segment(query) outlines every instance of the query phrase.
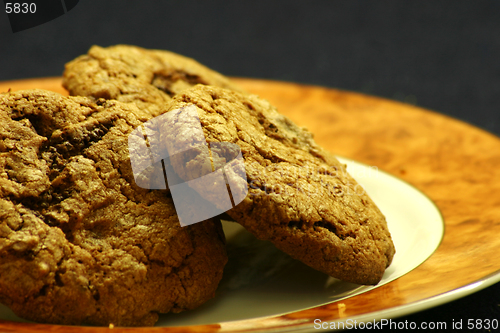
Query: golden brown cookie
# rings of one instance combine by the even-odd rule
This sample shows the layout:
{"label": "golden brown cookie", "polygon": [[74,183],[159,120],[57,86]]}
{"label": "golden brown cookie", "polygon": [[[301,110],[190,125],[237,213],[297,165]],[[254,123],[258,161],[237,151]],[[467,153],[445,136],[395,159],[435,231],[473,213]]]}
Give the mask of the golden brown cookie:
{"label": "golden brown cookie", "polygon": [[172,96],[193,85],[200,84],[218,86],[234,90],[241,90],[224,76],[202,65],[194,60],[169,51],[144,49],[137,46],[117,45],[105,48],[94,46],[89,50],[87,55],[83,55],[68,63],[63,76],[63,86],[69,91],[71,95],[97,98],[113,99],[123,102],[133,102],[141,109],[154,117],[162,112],[161,105],[170,100]]}
{"label": "golden brown cookie", "polygon": [[[175,122],[176,126],[166,123],[160,130],[163,135],[162,141],[166,146],[178,143],[183,144],[184,153],[176,154],[176,158],[170,161],[177,174],[186,181],[201,176],[206,164],[206,148],[201,141],[206,140],[212,147],[214,142],[229,142],[240,147],[244,161],[246,180],[236,172],[225,171],[226,184],[235,184],[228,191],[235,190],[242,182],[249,191],[244,200],[226,213],[260,239],[270,240],[280,249],[316,269],[342,280],[362,284],[377,284],[392,260],[395,250],[384,216],[338,160],[316,144],[308,131],[298,127],[266,101],[252,95],[242,94],[221,88],[198,85],[175,96],[169,107],[169,112],[181,109],[186,112],[194,107],[197,111],[205,139],[194,138],[195,126],[181,112]],[[230,149],[212,149],[210,153],[212,166],[235,162],[235,152]],[[197,188],[193,182],[195,190],[206,199],[217,204],[217,195],[203,184]]]}
{"label": "golden brown cookie", "polygon": [[143,123],[135,116],[144,117],[135,105],[101,100],[97,104],[87,97],[66,97],[51,92],[33,90],[0,94],[0,301],[10,307],[17,315],[33,321],[62,324],[125,325],[152,325],[158,320],[158,313],[177,312],[197,307],[213,297],[227,260],[220,221],[211,219],[186,227],[180,227],[174,206],[167,190],[155,191],[139,188],[135,184],[131,169],[128,146],[128,134]]}

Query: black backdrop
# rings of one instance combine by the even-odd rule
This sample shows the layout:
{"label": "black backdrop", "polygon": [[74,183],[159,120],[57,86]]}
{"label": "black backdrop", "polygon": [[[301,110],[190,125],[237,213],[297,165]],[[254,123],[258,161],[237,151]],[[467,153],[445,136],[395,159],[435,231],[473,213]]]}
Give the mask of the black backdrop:
{"label": "black backdrop", "polygon": [[[81,0],[70,12],[54,20],[28,30],[12,33],[6,13],[0,11],[0,80],[4,80],[61,75],[64,63],[87,51],[92,44],[106,46],[120,43],[133,44],[148,48],[168,49],[191,57],[227,75],[281,80],[320,85],[361,92],[414,104],[459,118],[496,134],[500,135],[500,110],[497,103],[500,93],[500,1],[259,1],[187,1],[115,0],[91,1]],[[461,318],[486,319],[500,318],[500,285],[498,284],[463,299],[401,319],[420,322],[441,320],[450,323]]]}

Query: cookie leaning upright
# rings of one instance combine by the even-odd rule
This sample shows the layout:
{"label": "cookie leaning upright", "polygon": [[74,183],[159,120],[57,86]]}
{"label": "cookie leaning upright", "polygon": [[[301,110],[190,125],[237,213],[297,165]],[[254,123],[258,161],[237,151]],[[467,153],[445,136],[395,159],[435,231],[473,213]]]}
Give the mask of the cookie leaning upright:
{"label": "cookie leaning upright", "polygon": [[172,96],[196,84],[202,84],[222,87],[238,91],[240,89],[224,76],[204,66],[192,59],[169,51],[144,49],[136,46],[118,45],[105,48],[97,46],[91,47],[87,55],[83,55],[66,64],[63,76],[63,85],[73,96],[86,96],[94,98],[114,99],[123,102],[133,102],[142,110],[153,116],[161,114],[161,105],[170,100]]}
{"label": "cookie leaning upright", "polygon": [[0,302],[8,306],[18,315],[30,320],[49,323],[130,326],[154,325],[159,313],[174,312],[195,308],[214,296],[227,259],[220,221],[210,219],[188,227],[180,227],[174,205],[167,191],[152,191],[136,187],[131,169],[128,146],[128,134],[142,124],[134,114],[142,114],[135,105],[111,101],[101,101],[97,104],[87,97],[66,97],[47,91],[33,90],[0,94]]}
{"label": "cookie leaning upright", "polygon": [[[235,220],[259,238],[271,241],[280,249],[316,269],[342,280],[362,284],[375,284],[379,282],[385,270],[391,263],[395,250],[384,216],[338,160],[315,143],[310,133],[294,124],[266,101],[252,95],[242,94],[221,88],[198,85],[179,94],[173,98],[168,111],[196,109],[206,142],[229,142],[240,147],[244,161],[246,181],[228,168],[225,175],[227,184],[233,185],[228,191],[244,186],[248,188],[248,193],[243,201],[227,212]],[[161,129],[166,136],[164,143],[169,144],[176,139],[187,147],[185,155],[177,154],[176,159],[171,161],[174,170],[186,181],[195,177],[204,169],[204,143],[183,136],[191,136],[195,129],[181,128],[183,115],[179,112],[178,129],[171,126]],[[211,149],[211,165],[234,162],[235,151]],[[217,204],[217,198],[203,185],[195,190],[206,199]]]}

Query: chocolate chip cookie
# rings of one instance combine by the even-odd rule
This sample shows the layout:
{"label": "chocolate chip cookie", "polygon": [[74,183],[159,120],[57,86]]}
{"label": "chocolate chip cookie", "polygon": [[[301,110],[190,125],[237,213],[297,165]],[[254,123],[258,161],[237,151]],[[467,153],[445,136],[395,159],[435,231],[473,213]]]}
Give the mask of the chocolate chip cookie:
{"label": "chocolate chip cookie", "polygon": [[121,326],[152,325],[158,320],[158,313],[177,312],[197,307],[213,297],[227,259],[220,221],[211,219],[185,227],[180,226],[172,200],[167,190],[153,191],[136,186],[131,169],[128,146],[128,134],[142,124],[141,117],[147,117],[132,103],[124,104],[117,101],[94,100],[84,97],[66,97],[51,92],[33,90],[0,94],[0,301],[10,307],[17,315],[33,321],[62,324],[117,325]]}
{"label": "chocolate chip cookie", "polygon": [[[226,172],[226,184],[243,184],[249,192],[241,202],[227,212],[231,217],[260,239],[271,241],[280,249],[314,268],[341,280],[361,284],[377,284],[392,260],[395,251],[385,218],[360,185],[347,173],[345,165],[315,143],[311,134],[306,130],[298,127],[266,101],[253,95],[243,94],[221,88],[198,85],[175,96],[168,108],[169,112],[196,109],[204,136],[208,143],[226,142],[239,146],[244,160],[246,179],[237,172]],[[176,154],[177,158],[171,162],[176,173],[185,180],[200,176],[206,165],[206,146],[191,134],[196,131],[188,120],[181,126],[184,118],[181,111],[176,128],[165,122],[163,144],[171,146],[177,142],[182,144],[184,153]],[[233,162],[235,151],[211,149],[210,156],[212,166],[221,161]],[[195,191],[216,204],[217,198],[203,185]],[[173,147],[164,147],[167,151]]]}
{"label": "chocolate chip cookie", "polygon": [[72,95],[85,96],[96,98],[114,99],[123,102],[133,102],[141,109],[154,117],[162,112],[161,105],[170,100],[172,96],[196,84],[203,84],[223,87],[234,90],[241,90],[224,76],[202,65],[194,60],[169,51],[144,49],[136,46],[118,45],[105,48],[94,45],[89,51],[87,55],[83,55],[68,63],[63,76],[63,85]]}

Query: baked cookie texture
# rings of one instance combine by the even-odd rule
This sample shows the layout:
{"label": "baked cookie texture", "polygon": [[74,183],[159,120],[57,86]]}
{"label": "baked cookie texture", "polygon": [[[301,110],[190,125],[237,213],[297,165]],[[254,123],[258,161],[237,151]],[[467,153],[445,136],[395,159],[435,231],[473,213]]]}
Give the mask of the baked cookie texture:
{"label": "baked cookie texture", "polygon": [[158,320],[158,313],[177,312],[197,307],[213,297],[227,260],[220,221],[212,219],[181,228],[168,191],[152,191],[135,186],[130,164],[127,135],[148,117],[134,105],[102,100],[94,101],[85,97],[66,97],[51,92],[33,90],[0,94],[0,301],[10,307],[17,315],[33,321],[49,323],[129,326],[152,325]]}
{"label": "baked cookie texture", "polygon": [[87,55],[83,55],[66,64],[63,76],[63,86],[74,96],[86,96],[94,98],[114,99],[123,102],[132,102],[145,112],[152,116],[158,116],[162,111],[161,106],[170,100],[172,96],[192,86],[199,84],[218,86],[237,91],[242,90],[224,76],[204,66],[192,59],[169,51],[144,49],[139,47],[126,45],[118,45],[105,48],[97,46],[91,47]]}
{"label": "baked cookie texture", "polygon": [[[195,106],[207,142],[230,142],[239,146],[243,156],[247,179],[240,178],[237,173],[225,173],[229,183],[248,187],[248,194],[242,202],[227,212],[235,220],[260,239],[269,240],[286,253],[318,270],[345,281],[361,284],[377,284],[392,260],[395,250],[384,216],[365,192],[347,172],[346,167],[333,156],[315,143],[312,136],[307,130],[298,127],[266,101],[253,95],[243,94],[221,88],[197,85],[175,96],[169,106],[169,110]],[[178,153],[171,165],[181,178],[188,180],[196,176],[204,168],[203,143],[183,136],[190,135],[189,122],[182,126],[183,117],[178,117],[179,132],[171,133],[168,128],[163,128],[161,133],[165,133],[164,145],[177,139],[185,148],[188,141],[189,148],[184,155]],[[235,152],[212,149],[211,154],[211,163],[221,165],[221,161],[233,162]],[[205,188],[194,188],[206,199],[215,203],[218,197]]]}

